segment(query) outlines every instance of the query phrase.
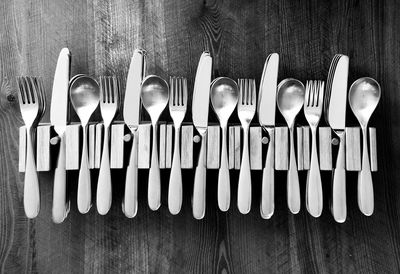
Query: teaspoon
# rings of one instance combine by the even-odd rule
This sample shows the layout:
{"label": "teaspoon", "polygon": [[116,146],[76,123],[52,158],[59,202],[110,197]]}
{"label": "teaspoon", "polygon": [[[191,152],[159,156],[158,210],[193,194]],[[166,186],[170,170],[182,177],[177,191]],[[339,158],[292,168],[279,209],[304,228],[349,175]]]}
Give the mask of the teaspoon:
{"label": "teaspoon", "polygon": [[220,77],[211,82],[211,102],[214,110],[218,117],[222,131],[222,142],[221,157],[218,181],[218,204],[221,211],[228,211],[230,204],[230,179],[228,163],[227,148],[227,126],[228,120],[237,105],[239,92],[237,83],[232,79],[225,77]]}
{"label": "teaspoon", "polygon": [[374,78],[364,77],[355,81],[351,86],[349,92],[349,103],[352,110],[360,124],[363,136],[363,140],[362,167],[358,174],[358,202],[359,208],[364,215],[368,216],[372,215],[374,208],[374,199],[373,186],[370,166],[367,141],[367,130],[368,122],[380,99],[381,93],[380,85]]}
{"label": "teaspoon", "polygon": [[81,160],[78,181],[78,189],[77,196],[78,210],[82,213],[86,213],[90,210],[91,204],[91,178],[88,163],[87,127],[88,121],[99,104],[100,96],[99,86],[95,79],[88,76],[80,76],[75,78],[70,87],[70,96],[71,102],[81,122],[83,130],[83,140]]}
{"label": "teaspoon", "polygon": [[289,78],[281,81],[278,86],[277,97],[277,106],[285,119],[289,128],[290,138],[290,144],[289,167],[287,177],[287,191],[288,207],[293,214],[297,214],[300,210],[300,191],[298,174],[294,146],[294,130],[295,118],[303,106],[305,94],[305,88],[302,82],[295,79]]}
{"label": "teaspoon", "polygon": [[157,136],[157,127],[158,119],[168,103],[169,95],[169,87],[166,81],[158,76],[150,75],[143,79],[141,90],[141,99],[144,107],[150,115],[153,130],[152,145],[152,152],[151,163],[149,171],[148,186],[148,203],[151,210],[157,210],[161,204],[161,184],[159,163],[158,159]]}

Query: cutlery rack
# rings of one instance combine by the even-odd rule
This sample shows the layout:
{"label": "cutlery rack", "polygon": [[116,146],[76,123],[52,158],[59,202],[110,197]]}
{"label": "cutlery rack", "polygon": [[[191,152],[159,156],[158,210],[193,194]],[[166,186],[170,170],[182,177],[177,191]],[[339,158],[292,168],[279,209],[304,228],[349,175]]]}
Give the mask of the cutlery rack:
{"label": "cutlery rack", "polygon": [[[52,150],[59,143],[51,124],[42,124],[37,127],[36,136],[36,151],[37,171],[50,171],[56,159],[52,159]],[[131,141],[131,135],[123,122],[116,122],[111,126],[110,139],[110,165],[112,169],[120,169],[126,167],[125,150],[129,150],[131,146],[124,146]],[[361,170],[361,139],[359,127],[346,127],[346,170],[351,171]],[[81,128],[79,123],[68,125],[66,131],[66,170],[79,170]],[[332,147],[337,145],[338,141],[329,127],[321,127],[318,129],[319,137],[318,145],[320,166],[320,170],[332,170]],[[181,169],[192,169],[194,164],[194,144],[200,140],[191,124],[183,124],[181,132]],[[250,165],[252,170],[262,170],[264,157],[262,146],[268,143],[268,138],[264,136],[264,132],[260,126],[251,126],[250,131]],[[171,168],[173,148],[173,124],[161,123],[159,127],[159,153],[160,169]],[[308,126],[297,126],[296,131],[296,154],[298,170],[308,170],[310,161],[310,130]],[[275,170],[288,170],[289,136],[288,127],[275,127]],[[94,169],[99,168],[101,155],[103,127],[101,123],[96,124],[92,123],[88,127],[89,149],[89,168]],[[237,125],[230,125],[228,131],[228,148],[229,168],[239,170],[241,158],[241,127]],[[209,125],[208,132],[207,169],[218,169],[220,158],[220,127],[216,125]],[[149,169],[150,159],[151,124],[140,124],[139,129],[139,150],[138,169]],[[371,171],[377,171],[377,165],[376,128],[369,127],[369,143]],[[19,128],[19,172],[25,172],[26,130],[24,126]]]}

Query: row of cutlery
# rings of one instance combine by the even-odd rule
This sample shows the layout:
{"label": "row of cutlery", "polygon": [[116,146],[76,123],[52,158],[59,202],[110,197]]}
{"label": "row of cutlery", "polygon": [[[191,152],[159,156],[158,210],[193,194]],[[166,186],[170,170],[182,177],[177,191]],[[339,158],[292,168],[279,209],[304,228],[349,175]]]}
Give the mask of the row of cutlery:
{"label": "row of cutlery", "polygon": [[[228,162],[227,126],[229,118],[236,108],[243,131],[243,146],[238,185],[237,207],[243,215],[250,211],[252,190],[249,154],[249,127],[257,109],[258,121],[267,134],[269,139],[262,179],[262,196],[260,206],[261,217],[268,219],[274,214],[274,149],[275,105],[279,109],[289,128],[290,143],[289,164],[287,178],[287,197],[289,210],[296,215],[300,210],[300,191],[294,144],[294,127],[297,114],[304,108],[304,114],[310,126],[312,139],[310,167],[307,174],[306,195],[306,208],[313,217],[321,216],[323,202],[322,187],[316,142],[316,134],[319,121],[324,110],[326,121],[339,138],[339,150],[333,171],[331,209],[334,219],[338,222],[344,222],[347,214],[346,202],[345,149],[345,125],[347,97],[347,82],[349,59],[344,55],[336,55],[331,64],[326,85],[323,81],[308,81],[305,86],[298,80],[289,78],[277,83],[278,75],[279,55],[275,53],[267,56],[257,97],[255,79],[240,79],[236,82],[228,77],[220,77],[211,81],[212,69],[212,57],[205,51],[200,58],[194,84],[192,107],[192,120],[200,138],[200,150],[195,169],[192,202],[193,217],[201,220],[205,215],[207,137],[210,101],[222,129],[222,142],[218,181],[218,205],[221,211],[228,211],[231,202],[230,177]],[[70,101],[82,124],[82,149],[78,181],[77,199],[78,209],[81,213],[87,213],[91,207],[91,175],[89,170],[87,132],[88,122],[99,104],[105,132],[96,195],[96,204],[98,212],[103,215],[110,210],[112,198],[109,145],[109,130],[120,104],[120,88],[118,79],[114,76],[100,77],[99,82],[88,76],[79,74],[70,79],[70,68],[71,56],[68,49],[63,49],[59,57],[54,78],[50,117],[51,123],[59,138],[59,152],[55,170],[52,214],[54,222],[61,223],[67,216],[69,209],[66,192],[66,166],[65,153],[66,149],[65,134],[67,123],[67,109]],[[127,168],[122,210],[127,217],[134,217],[137,212],[138,156],[140,113],[142,105],[151,118],[152,130],[152,144],[148,183],[148,205],[154,211],[161,206],[161,183],[158,153],[158,121],[167,105],[175,128],[175,143],[169,183],[168,206],[171,214],[178,214],[182,204],[182,179],[179,146],[180,129],[187,110],[188,88],[186,78],[171,76],[169,85],[164,79],[154,75],[145,76],[146,66],[146,51],[138,49],[133,54],[127,78],[123,110],[124,121],[132,136],[132,147]],[[27,141],[24,192],[24,206],[27,217],[32,218],[38,216],[40,205],[39,184],[35,166],[31,134],[46,109],[41,82],[34,77],[18,77],[21,111],[28,133]],[[360,123],[363,135],[363,148],[362,167],[358,178],[358,202],[360,210],[367,216],[371,215],[374,207],[372,182],[367,143],[367,123],[380,98],[380,86],[373,78],[363,77],[354,82],[349,91],[349,104]]]}

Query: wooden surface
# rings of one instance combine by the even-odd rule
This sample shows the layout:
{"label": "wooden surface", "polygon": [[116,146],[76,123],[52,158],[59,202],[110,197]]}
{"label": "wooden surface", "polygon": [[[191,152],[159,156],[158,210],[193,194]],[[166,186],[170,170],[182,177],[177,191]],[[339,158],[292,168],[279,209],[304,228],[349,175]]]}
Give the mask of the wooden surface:
{"label": "wooden surface", "polygon": [[[399,74],[400,46],[400,3],[394,0],[338,1],[207,1],[124,0],[112,1],[11,0],[0,3],[0,89],[0,270],[5,273],[94,273],[126,272],[147,273],[300,273],[400,273],[400,268],[400,121]],[[52,79],[59,50],[66,45],[73,53],[72,74],[85,73],[95,76],[113,74],[120,76],[123,88],[131,54],[136,46],[148,50],[148,72],[165,77],[172,75],[186,76],[191,88],[198,60],[203,49],[210,50],[214,58],[214,76],[251,77],[259,81],[265,57],[272,51],[281,55],[279,78],[294,77],[304,81],[308,79],[326,79],[331,57],[339,52],[350,56],[349,83],[362,76],[372,76],[380,82],[383,94],[380,103],[371,123],[377,127],[379,172],[373,174],[375,191],[375,214],[371,217],[364,217],[357,208],[356,172],[347,172],[348,220],[343,224],[335,224],[329,212],[330,172],[323,172],[324,208],[322,216],[316,220],[307,214],[303,202],[300,214],[292,215],[288,212],[285,195],[285,172],[276,172],[276,210],[271,220],[263,220],[259,213],[261,171],[253,172],[253,204],[250,214],[241,216],[235,206],[237,171],[232,171],[232,206],[227,214],[217,210],[216,193],[217,170],[208,171],[207,210],[204,221],[192,219],[190,204],[193,176],[192,171],[183,171],[184,197],[182,213],[171,217],[166,206],[168,171],[162,171],[162,206],[158,212],[151,212],[146,203],[147,172],[140,169],[139,212],[135,219],[126,219],[121,211],[124,171],[113,171],[113,204],[109,215],[99,216],[94,208],[86,215],[79,214],[76,207],[77,172],[69,172],[69,191],[72,200],[70,213],[64,224],[56,225],[51,222],[52,173],[40,173],[41,209],[38,219],[30,220],[25,219],[22,205],[23,175],[18,173],[18,129],[22,124],[16,94],[15,76],[24,74],[43,76],[48,102],[51,96]],[[300,171],[302,198],[304,202],[305,173]],[[357,126],[348,108],[348,126]],[[277,121],[282,124],[283,118],[277,114]],[[305,125],[304,116],[297,121]],[[43,121],[50,120],[47,112]]]}

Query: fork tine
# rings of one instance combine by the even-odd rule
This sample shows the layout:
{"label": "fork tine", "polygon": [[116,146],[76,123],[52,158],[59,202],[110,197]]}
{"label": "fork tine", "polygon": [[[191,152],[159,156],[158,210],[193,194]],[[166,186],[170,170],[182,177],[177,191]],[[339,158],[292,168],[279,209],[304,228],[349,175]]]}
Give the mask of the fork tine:
{"label": "fork tine", "polygon": [[252,86],[251,101],[251,105],[255,105],[256,101],[256,86],[255,79],[252,79]]}
{"label": "fork tine", "polygon": [[39,104],[38,95],[38,86],[36,77],[28,77],[29,80],[32,88],[31,90],[31,94],[33,101],[33,103]]}
{"label": "fork tine", "polygon": [[27,103],[30,104],[33,102],[33,99],[31,95],[31,89],[30,84],[28,80],[28,77],[27,76],[23,77],[25,76],[22,77],[23,81],[23,85],[26,98],[25,96],[26,100],[27,98]]}
{"label": "fork tine", "polygon": [[187,104],[188,91],[187,90],[187,79],[185,78],[183,78],[183,91],[182,106],[186,106]]}
{"label": "fork tine", "polygon": [[99,78],[100,94],[100,100],[103,104],[104,102],[104,89],[103,76],[100,76]]}
{"label": "fork tine", "polygon": [[113,87],[112,94],[112,98],[111,96],[112,103],[118,103],[119,86],[119,82],[117,77],[115,76],[112,77],[112,78],[114,89]]}
{"label": "fork tine", "polygon": [[305,97],[305,106],[307,107],[309,106],[310,98],[309,99],[310,95],[310,83],[311,81],[309,80],[307,81],[306,82]]}
{"label": "fork tine", "polygon": [[179,106],[183,105],[181,103],[183,94],[182,89],[182,78],[180,77],[178,78],[177,79],[177,84],[178,88],[177,93],[177,105]]}
{"label": "fork tine", "polygon": [[324,93],[325,83],[324,81],[320,81],[319,90],[319,94],[318,103],[319,101],[318,105],[321,106],[322,106],[323,101],[324,97]]}
{"label": "fork tine", "polygon": [[246,85],[246,105],[249,105],[250,103],[250,79],[246,79],[245,81]]}
{"label": "fork tine", "polygon": [[20,104],[25,104],[25,98],[23,92],[22,84],[21,81],[22,81],[21,76],[19,76],[15,79],[17,80],[18,89],[17,96],[18,94],[18,99]]}
{"label": "fork tine", "polygon": [[108,76],[107,78],[108,82],[107,97],[107,103],[111,103],[112,91],[114,88],[114,86],[112,80],[112,76]]}

